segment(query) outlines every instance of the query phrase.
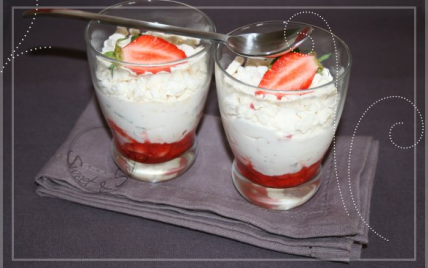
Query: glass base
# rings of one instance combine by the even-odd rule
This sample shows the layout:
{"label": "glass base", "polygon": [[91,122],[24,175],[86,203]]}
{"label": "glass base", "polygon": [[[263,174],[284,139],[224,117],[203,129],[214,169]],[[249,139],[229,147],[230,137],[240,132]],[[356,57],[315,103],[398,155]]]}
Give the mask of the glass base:
{"label": "glass base", "polygon": [[271,188],[262,186],[247,179],[239,172],[236,165],[236,161],[234,161],[232,169],[232,175],[234,184],[239,193],[249,202],[264,208],[276,210],[288,210],[299,206],[307,202],[316,193],[320,186],[321,182],[321,171],[322,167],[320,167],[318,174],[310,181],[295,187],[285,188]]}
{"label": "glass base", "polygon": [[113,142],[112,148],[112,152],[113,158],[115,162],[123,172],[132,178],[148,182],[158,182],[170,180],[175,178],[179,176],[189,169],[191,165],[195,162],[198,151],[196,139],[191,148],[178,157],[169,161],[163,163],[153,164],[146,164],[134,161],[126,157],[118,151]]}

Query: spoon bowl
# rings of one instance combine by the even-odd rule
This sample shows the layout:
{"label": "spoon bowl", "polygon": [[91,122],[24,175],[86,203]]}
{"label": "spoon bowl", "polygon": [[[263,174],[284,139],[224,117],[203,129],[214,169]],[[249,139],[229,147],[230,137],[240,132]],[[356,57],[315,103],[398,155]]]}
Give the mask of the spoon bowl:
{"label": "spoon bowl", "polygon": [[186,28],[157,23],[131,19],[96,13],[77,10],[63,9],[34,9],[23,12],[23,18],[32,18],[34,15],[77,19],[89,21],[96,20],[100,22],[119,26],[130,27],[158,31],[203,39],[207,39],[226,44],[231,50],[238,54],[248,57],[276,57],[284,54],[296,48],[306,40],[307,40],[313,29],[309,26],[305,26],[264,33],[251,33],[236,35],[228,35],[211,32],[207,32]]}
{"label": "spoon bowl", "polygon": [[256,55],[264,57],[277,57],[287,53],[295,49],[303,43],[308,37],[312,31],[311,26],[304,26],[299,28],[295,28],[279,31],[275,31],[264,33],[252,33],[229,36],[227,43],[228,47],[233,51],[238,54],[249,57]]}

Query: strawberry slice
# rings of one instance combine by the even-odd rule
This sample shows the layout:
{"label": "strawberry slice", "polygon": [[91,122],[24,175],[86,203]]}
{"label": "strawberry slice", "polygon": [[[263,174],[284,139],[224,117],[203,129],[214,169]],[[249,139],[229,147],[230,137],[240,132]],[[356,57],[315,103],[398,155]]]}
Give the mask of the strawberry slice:
{"label": "strawberry slice", "polygon": [[125,156],[138,162],[145,163],[148,159],[149,158],[148,153],[148,148],[144,144],[134,143],[125,143],[119,147],[122,152]]}
{"label": "strawberry slice", "polygon": [[139,162],[146,163],[161,160],[167,156],[171,149],[171,144],[162,144],[140,143],[126,143],[121,146],[121,150],[124,152],[126,156]]}
{"label": "strawberry slice", "polygon": [[170,152],[171,148],[171,144],[165,143],[163,144],[150,144],[149,147],[149,157],[154,158],[160,158],[164,157]]}
{"label": "strawberry slice", "polygon": [[[125,62],[143,64],[157,64],[175,61],[186,58],[186,54],[175,45],[161,38],[149,35],[143,35],[138,37],[133,41],[124,47],[122,49],[121,59]],[[138,74],[141,74],[146,72],[157,73],[163,71],[170,72],[170,66],[152,67],[126,66]]]}
{"label": "strawberry slice", "polygon": [[[297,53],[291,52],[293,53],[288,53],[278,58],[271,67],[264,75],[258,87],[263,88],[277,90],[300,90],[309,88],[316,73],[320,65],[315,55]],[[268,92],[259,92],[255,94],[265,94]]]}

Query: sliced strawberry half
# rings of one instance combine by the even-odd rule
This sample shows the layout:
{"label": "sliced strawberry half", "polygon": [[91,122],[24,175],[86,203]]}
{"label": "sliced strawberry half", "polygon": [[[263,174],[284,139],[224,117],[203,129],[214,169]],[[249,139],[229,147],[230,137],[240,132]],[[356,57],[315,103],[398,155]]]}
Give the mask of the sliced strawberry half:
{"label": "sliced strawberry half", "polygon": [[[315,55],[297,53],[291,52],[293,53],[288,53],[278,58],[271,67],[264,75],[258,87],[275,90],[297,90],[309,88],[316,73],[320,65]],[[267,92],[258,92],[255,94],[267,94]]]}
{"label": "sliced strawberry half", "polygon": [[148,158],[153,159],[165,157],[170,151],[171,149],[171,145],[166,143],[162,144],[140,143],[126,143],[122,145],[122,150],[133,156],[135,158],[143,162]]}
{"label": "sliced strawberry half", "polygon": [[[133,41],[124,47],[122,49],[121,59],[126,62],[141,64],[157,64],[175,61],[186,58],[186,54],[176,46],[161,38],[149,35],[143,35],[138,37]],[[138,74],[141,74],[146,72],[157,73],[163,71],[169,72],[174,65],[168,65],[170,66],[152,67],[126,66]]]}

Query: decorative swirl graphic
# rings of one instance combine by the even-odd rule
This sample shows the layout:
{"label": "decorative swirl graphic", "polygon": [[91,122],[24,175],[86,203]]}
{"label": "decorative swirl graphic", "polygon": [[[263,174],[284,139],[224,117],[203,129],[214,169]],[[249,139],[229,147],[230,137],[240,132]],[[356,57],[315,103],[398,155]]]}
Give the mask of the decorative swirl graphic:
{"label": "decorative swirl graphic", "polygon": [[371,228],[364,218],[361,214],[356,204],[352,190],[351,183],[351,158],[354,139],[356,135],[358,129],[362,120],[371,108],[382,101],[395,98],[404,100],[410,103],[414,108],[417,112],[419,116],[421,122],[422,130],[418,140],[413,144],[409,146],[401,146],[396,143],[392,138],[392,131],[395,126],[405,124],[402,122],[397,122],[392,125],[389,130],[389,138],[391,143],[398,148],[403,149],[409,149],[414,147],[422,140],[424,132],[424,123],[422,115],[417,107],[408,99],[404,97],[400,96],[387,96],[389,97],[384,97],[378,100],[373,103],[365,110],[357,123],[352,136],[349,152],[348,161],[348,181],[349,189],[354,208],[355,208],[359,216],[365,225],[378,236],[386,241],[390,241],[388,239],[381,235]]}
{"label": "decorative swirl graphic", "polygon": [[[12,48],[13,50],[6,62],[3,65],[0,71],[0,73],[3,73],[3,71],[9,62],[16,57],[17,57],[20,55],[19,53],[15,53],[18,49],[21,44],[23,43],[34,23],[37,14],[34,14],[34,16],[26,32],[21,40],[15,48],[15,49]],[[34,10],[38,10],[38,5],[39,7],[38,0],[36,0],[36,9]],[[22,54],[23,56],[23,52],[21,52],[21,56]],[[50,45],[49,48],[51,48]],[[25,52],[28,53],[28,51]],[[41,50],[41,47],[40,48]],[[36,49],[37,51],[37,48]]]}

